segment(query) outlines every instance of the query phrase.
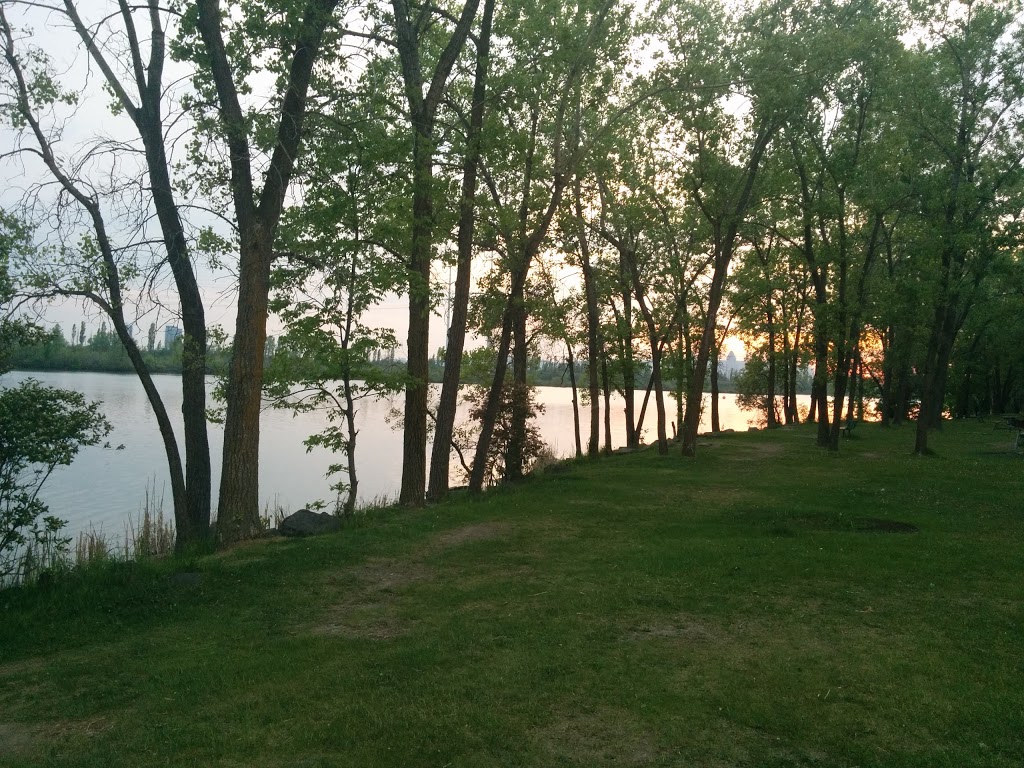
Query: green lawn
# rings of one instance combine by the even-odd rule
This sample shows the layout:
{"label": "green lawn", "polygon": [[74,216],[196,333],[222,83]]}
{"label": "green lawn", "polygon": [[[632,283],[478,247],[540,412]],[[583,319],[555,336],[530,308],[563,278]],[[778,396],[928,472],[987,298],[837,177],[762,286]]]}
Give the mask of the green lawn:
{"label": "green lawn", "polygon": [[332,537],[261,542],[193,562],[114,566],[53,587],[0,592],[0,766],[112,766],[1021,766],[1024,760],[1024,453],[1013,451],[1010,433],[973,422],[953,424],[932,438],[936,458],[912,457],[913,433],[862,425],[835,456],[814,448],[812,427],[704,439],[695,462],[648,452],[564,466],[517,487],[420,511],[385,511]]}

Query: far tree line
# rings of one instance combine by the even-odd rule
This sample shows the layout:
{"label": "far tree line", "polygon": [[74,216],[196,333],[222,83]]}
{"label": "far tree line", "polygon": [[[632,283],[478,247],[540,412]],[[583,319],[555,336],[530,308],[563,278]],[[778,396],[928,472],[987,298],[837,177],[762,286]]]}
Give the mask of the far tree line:
{"label": "far tree line", "polygon": [[[69,336],[58,323],[46,331],[38,327],[32,337],[11,343],[6,353],[9,368],[22,371],[48,371],[133,373],[131,360],[113,332],[102,321],[93,332],[85,321],[72,324]],[[749,372],[733,353],[727,362],[720,363],[715,375],[710,370],[704,391],[744,395],[747,409],[766,411],[767,384],[760,359]],[[143,356],[151,372],[181,374],[184,342],[180,329],[174,326],[157,327],[154,322],[149,328]],[[528,383],[532,386],[570,387],[586,378],[588,362],[575,360],[571,371],[566,359],[555,359],[534,355],[528,361]],[[269,379],[290,381],[290,369],[299,365],[306,371],[321,369],[328,377],[332,370],[320,358],[304,358],[300,351],[282,345],[280,358],[274,359],[278,350],[276,336],[268,335],[265,350]],[[462,366],[462,384],[482,385],[489,377],[493,364],[492,356],[484,348],[465,351]],[[225,376],[231,348],[219,328],[207,332],[215,340],[207,347],[207,376]],[[398,381],[407,362],[390,350],[375,350],[367,362]],[[638,358],[633,368],[633,387],[641,391],[651,386],[651,361]],[[430,359],[428,379],[431,383],[442,383],[446,351],[440,347]],[[799,370],[797,389],[799,394],[809,395],[812,375],[808,368]],[[621,381],[617,377],[610,395],[621,398]],[[870,385],[864,391],[869,398],[878,396]]]}
{"label": "far tree line", "polygon": [[[225,383],[225,444],[216,533],[226,543],[258,534],[259,412],[266,396],[294,407],[330,406],[337,418],[321,439],[352,462],[358,398],[383,391],[404,392],[401,503],[416,506],[447,495],[467,334],[487,339],[484,385],[475,395],[475,444],[464,458],[473,492],[492,480],[494,445],[501,442],[501,478],[513,482],[530,470],[530,363],[540,349],[559,344],[582,392],[579,452],[598,457],[611,408],[625,409],[627,445],[639,443],[636,370],[649,364],[649,403],[660,453],[670,452],[668,392],[675,390],[681,455],[695,456],[703,390],[728,333],[744,338],[764,387],[767,425],[797,422],[798,372],[813,368],[811,419],[821,448],[838,452],[844,411],[864,380],[875,384],[885,425],[916,417],[912,450],[924,455],[944,415],[1009,411],[1022,407],[1024,270],[1019,243],[1024,151],[1024,34],[1017,0],[945,2],[775,0],[726,6],[709,0],[641,5],[618,0],[456,0],[426,5],[400,0],[374,7],[329,0],[245,3],[226,12],[216,0],[176,6],[118,1],[96,10],[66,0],[45,18],[62,20],[105,87],[106,108],[122,130],[84,147],[62,138],[83,97],[27,31],[35,4],[11,2],[0,7],[4,111],[18,137],[13,157],[37,175],[15,213],[34,233],[32,246],[10,266],[23,299],[79,298],[101,309],[150,397],[166,448],[180,546],[209,537],[212,502],[204,378],[211,352],[197,270],[224,269],[237,276],[237,313]],[[182,322],[182,448],[129,326],[157,301],[171,304]],[[371,307],[397,292],[409,301],[402,377],[381,375],[373,360],[400,346],[394,334],[363,322]],[[440,401],[430,403],[431,314],[440,309],[448,321]],[[266,351],[269,314],[285,323],[271,369]]]}

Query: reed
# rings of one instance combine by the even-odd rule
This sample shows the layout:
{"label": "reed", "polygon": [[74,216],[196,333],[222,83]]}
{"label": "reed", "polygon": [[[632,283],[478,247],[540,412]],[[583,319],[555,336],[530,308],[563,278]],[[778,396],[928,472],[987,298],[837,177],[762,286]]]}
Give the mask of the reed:
{"label": "reed", "polygon": [[173,520],[165,518],[163,509],[164,501],[163,489],[157,494],[155,480],[151,484],[147,484],[142,507],[137,518],[133,521],[130,517],[126,523],[124,541],[124,559],[129,560],[136,560],[148,557],[166,556],[174,551],[176,536]]}
{"label": "reed", "polygon": [[77,538],[73,558],[71,565],[78,568],[85,567],[93,563],[114,559],[118,548],[116,542],[112,541],[109,536],[102,531],[90,527],[90,530],[80,532]]}

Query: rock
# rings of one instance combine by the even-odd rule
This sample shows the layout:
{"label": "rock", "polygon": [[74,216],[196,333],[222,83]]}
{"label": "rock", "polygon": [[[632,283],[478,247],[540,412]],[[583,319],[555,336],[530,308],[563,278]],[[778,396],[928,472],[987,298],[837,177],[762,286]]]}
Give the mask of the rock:
{"label": "rock", "polygon": [[341,521],[336,517],[326,512],[317,513],[307,509],[300,509],[282,520],[277,530],[281,535],[296,537],[315,535],[336,531],[341,528]]}

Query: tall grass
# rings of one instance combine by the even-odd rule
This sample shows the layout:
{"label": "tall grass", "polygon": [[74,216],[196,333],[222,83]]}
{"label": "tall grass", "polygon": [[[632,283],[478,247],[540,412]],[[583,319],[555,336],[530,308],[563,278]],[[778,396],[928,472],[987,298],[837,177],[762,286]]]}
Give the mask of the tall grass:
{"label": "tall grass", "polygon": [[164,496],[162,488],[158,496],[154,480],[152,485],[147,484],[142,507],[137,518],[126,521],[124,540],[124,559],[135,560],[151,557],[165,556],[173,552],[176,539],[176,534],[173,521],[164,517]]}
{"label": "tall grass", "polygon": [[290,513],[288,509],[281,504],[279,495],[275,494],[273,501],[268,500],[265,504],[262,512],[260,518],[264,532],[278,529],[281,523]]}
{"label": "tall grass", "polygon": [[75,567],[85,567],[91,563],[99,561],[105,561],[112,558],[117,549],[117,543],[101,530],[90,529],[80,532],[77,539],[73,559],[71,564]]}
{"label": "tall grass", "polygon": [[163,490],[158,495],[154,480],[146,486],[142,505],[136,517],[126,520],[123,537],[117,537],[91,527],[88,531],[79,532],[74,551],[68,554],[64,566],[68,569],[84,569],[94,564],[116,560],[128,562],[151,557],[166,556],[174,551],[176,536],[173,520],[165,518],[163,509],[164,499]]}

